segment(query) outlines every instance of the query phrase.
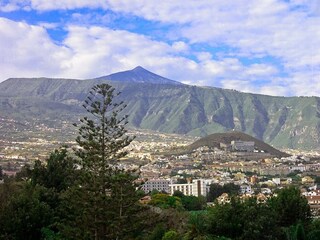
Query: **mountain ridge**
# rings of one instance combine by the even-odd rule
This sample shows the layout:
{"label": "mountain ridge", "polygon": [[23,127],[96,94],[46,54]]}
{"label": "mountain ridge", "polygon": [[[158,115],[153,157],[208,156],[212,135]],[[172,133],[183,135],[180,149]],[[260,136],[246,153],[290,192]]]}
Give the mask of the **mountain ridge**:
{"label": "mountain ridge", "polygon": [[240,92],[232,90],[210,87],[199,87],[182,84],[163,84],[150,81],[140,82],[93,79],[86,80],[42,78],[13,78],[0,83],[0,111],[2,115],[15,118],[21,118],[29,120],[54,118],[60,121],[73,122],[85,113],[81,106],[91,87],[98,83],[106,83],[110,84],[123,94],[119,96],[128,106],[123,113],[129,115],[130,127],[146,129],[162,132],[204,136],[214,133],[234,130],[244,132],[267,143],[280,148],[320,149],[320,97],[287,97],[271,96]]}

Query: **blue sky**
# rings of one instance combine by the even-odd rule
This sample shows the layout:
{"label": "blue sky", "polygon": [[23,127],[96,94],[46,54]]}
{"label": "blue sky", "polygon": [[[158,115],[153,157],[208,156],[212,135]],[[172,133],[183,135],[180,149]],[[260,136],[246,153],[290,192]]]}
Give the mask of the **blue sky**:
{"label": "blue sky", "polygon": [[0,82],[12,77],[57,77],[87,79],[134,68],[139,65],[151,71],[171,79],[194,85],[219,87],[262,94],[286,96],[320,96],[320,0],[187,0],[51,0],[0,0]]}

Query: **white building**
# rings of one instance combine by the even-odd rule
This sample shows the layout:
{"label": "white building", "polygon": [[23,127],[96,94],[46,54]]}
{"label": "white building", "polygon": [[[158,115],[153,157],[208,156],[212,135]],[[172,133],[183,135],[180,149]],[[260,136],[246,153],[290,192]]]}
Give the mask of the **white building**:
{"label": "white building", "polygon": [[231,141],[231,147],[233,151],[239,151],[252,152],[254,151],[255,143],[252,141]]}
{"label": "white building", "polygon": [[272,192],[270,188],[261,188],[261,193],[266,194],[271,194]]}
{"label": "white building", "polygon": [[170,190],[170,194],[173,195],[175,191],[179,191],[183,193],[184,195],[189,196],[206,196],[209,189],[209,185],[213,182],[212,180],[202,179],[194,179],[192,182],[184,184],[169,184]]}
{"label": "white building", "polygon": [[146,193],[148,193],[152,191],[152,190],[156,190],[160,192],[164,192],[169,193],[170,191],[169,185],[170,181],[165,179],[152,179],[148,180],[143,184],[141,189]]}
{"label": "white building", "polygon": [[281,183],[281,179],[279,178],[272,178],[272,182],[276,184],[276,185],[280,185]]}
{"label": "white building", "polygon": [[289,168],[290,172],[299,171],[303,172],[308,170],[308,166],[304,165],[297,165],[295,166],[289,166]]}
{"label": "white building", "polygon": [[243,194],[253,194],[254,192],[252,189],[250,185],[241,185],[240,188],[240,193]]}

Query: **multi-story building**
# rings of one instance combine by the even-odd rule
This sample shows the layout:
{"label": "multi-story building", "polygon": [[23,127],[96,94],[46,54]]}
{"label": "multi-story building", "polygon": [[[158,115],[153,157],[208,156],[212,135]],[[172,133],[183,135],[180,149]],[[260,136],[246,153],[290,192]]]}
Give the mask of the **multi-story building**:
{"label": "multi-story building", "polygon": [[231,141],[231,147],[233,151],[238,151],[253,152],[254,150],[255,143],[252,141]]}
{"label": "multi-story building", "polygon": [[212,180],[200,179],[194,179],[193,181],[188,183],[182,184],[169,184],[170,189],[170,193],[171,195],[174,194],[175,191],[179,191],[188,196],[206,196],[209,189],[209,186],[212,182]]}
{"label": "multi-story building", "polygon": [[160,192],[164,192],[169,193],[170,191],[170,186],[169,188],[170,181],[165,179],[151,179],[149,180],[148,180],[143,184],[141,189],[146,193],[148,193],[152,191],[152,190],[156,190]]}

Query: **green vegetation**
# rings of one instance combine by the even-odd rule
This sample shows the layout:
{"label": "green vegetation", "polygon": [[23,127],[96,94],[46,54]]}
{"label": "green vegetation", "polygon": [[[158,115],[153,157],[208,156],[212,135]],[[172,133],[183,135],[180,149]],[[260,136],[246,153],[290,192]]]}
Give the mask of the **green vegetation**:
{"label": "green vegetation", "polygon": [[[243,200],[233,197],[229,203],[205,208],[203,199],[191,196],[185,196],[178,192],[173,196],[156,192],[148,206],[139,205],[136,190],[132,186],[133,175],[119,174],[114,175],[115,180],[109,183],[115,186],[110,191],[115,193],[107,197],[107,205],[100,201],[99,194],[91,196],[82,192],[77,185],[78,181],[69,176],[78,176],[83,173],[71,165],[61,168],[51,168],[56,164],[60,165],[70,161],[64,148],[52,153],[46,165],[39,164],[32,170],[27,181],[20,179],[6,179],[4,184],[0,184],[0,239],[147,239],[260,239],[293,239],[299,233],[303,231],[307,239],[317,239],[319,231],[319,221],[311,221],[309,207],[304,198],[300,196],[300,191],[292,186],[279,191],[278,196],[270,199],[265,203],[258,203],[255,198]],[[119,192],[121,188],[126,190],[127,202],[121,202]],[[127,207],[123,214],[118,216],[121,204]],[[99,222],[94,222],[93,216],[99,217]],[[105,215],[100,212],[99,208],[105,208]],[[108,237],[104,238],[102,233],[107,233]],[[55,179],[55,175],[62,176]],[[94,208],[95,204],[100,207]]]}
{"label": "green vegetation", "polygon": [[240,188],[239,186],[234,184],[235,183],[229,183],[222,186],[218,184],[211,184],[209,190],[207,197],[208,202],[213,202],[218,197],[222,195],[220,194],[226,193],[230,196],[235,196],[239,194]]}
{"label": "green vegetation", "polygon": [[78,136],[76,140],[80,148],[75,151],[78,160],[77,163],[79,167],[79,176],[75,184],[66,191],[64,195],[64,201],[69,204],[65,210],[72,218],[65,221],[62,231],[68,238],[72,238],[76,233],[78,239],[84,236],[94,239],[121,239],[126,235],[132,232],[139,208],[136,203],[139,198],[133,183],[136,177],[131,173],[118,168],[116,161],[127,154],[123,149],[130,144],[133,139],[125,135],[126,131],[124,127],[127,123],[127,116],[119,117],[118,115],[125,107],[122,102],[114,102],[115,95],[118,95],[110,85],[102,84],[93,87],[85,101],[84,107],[91,116],[80,119],[80,124],[75,124],[79,131]]}
{"label": "green vegetation", "polygon": [[134,233],[139,224],[139,216],[141,208],[138,204],[139,196],[134,183],[136,176],[133,172],[126,171],[117,167],[116,160],[126,155],[124,148],[133,140],[126,135],[125,126],[127,117],[117,117],[125,106],[121,103],[113,102],[116,95],[114,88],[104,83],[93,87],[84,105],[90,116],[87,116],[80,120],[80,124],[75,124],[80,132],[76,140],[79,146],[75,151],[73,155],[69,156],[65,148],[53,152],[48,159],[46,165],[37,160],[32,170],[25,168],[14,180],[8,179],[3,185],[4,201],[1,213],[1,224],[3,231],[1,235],[3,239],[23,239],[23,235],[28,239],[39,239],[49,237],[55,239],[121,239]]}
{"label": "green vegetation", "polygon": [[155,206],[166,209],[170,208],[181,209],[182,209],[182,203],[180,198],[175,196],[171,196],[167,194],[161,193],[157,193],[152,196],[152,199],[150,203],[148,204]]}
{"label": "green vegetation", "polygon": [[[124,93],[120,97],[129,105],[122,113],[129,115],[130,127],[148,129],[169,133],[176,133],[200,136],[206,136],[213,133],[224,132],[233,130],[244,132],[277,147],[285,148],[318,149],[319,129],[318,124],[319,98],[315,97],[276,97],[245,93],[223,89],[198,87],[185,85],[146,83],[112,81],[112,85]],[[81,105],[88,91],[94,84],[104,82],[111,82],[107,80],[91,80],[83,81],[67,79],[10,79],[0,84],[0,111],[3,117],[10,118],[24,122],[32,123],[36,121],[47,124],[55,118],[55,126],[61,126],[61,121],[73,122],[84,114]],[[0,133],[7,132],[6,128],[0,129]]]}
{"label": "green vegetation", "polygon": [[[179,191],[172,196],[160,193],[154,193],[148,205],[139,204],[141,194],[135,182],[137,175],[134,171],[127,171],[118,167],[117,160],[126,155],[124,148],[133,140],[126,135],[127,116],[120,114],[125,106],[121,103],[114,102],[116,94],[114,88],[101,83],[93,88],[84,105],[89,114],[76,125],[79,131],[77,142],[79,146],[72,153],[64,147],[51,153],[46,162],[36,162],[33,169],[26,167],[14,178],[5,178],[4,183],[0,184],[0,240],[23,239],[45,239],[49,240],[76,239],[99,239],[174,240],[180,239],[189,240],[198,240],[203,239],[212,240],[293,239],[319,239],[319,220],[311,221],[310,210],[305,198],[301,197],[299,190],[294,187],[285,188],[279,191],[277,196],[271,198],[264,203],[259,203],[256,198],[242,199],[232,197],[230,202],[207,207],[204,198],[184,195]],[[213,201],[219,191],[226,191],[231,194],[237,190],[236,186],[228,185],[221,190],[212,184],[209,195]]]}

